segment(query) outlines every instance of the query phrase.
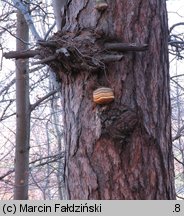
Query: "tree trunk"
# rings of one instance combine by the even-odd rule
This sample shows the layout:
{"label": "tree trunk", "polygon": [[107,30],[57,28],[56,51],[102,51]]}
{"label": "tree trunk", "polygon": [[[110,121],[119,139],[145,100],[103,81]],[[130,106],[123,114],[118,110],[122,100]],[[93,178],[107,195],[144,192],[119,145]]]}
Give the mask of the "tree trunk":
{"label": "tree trunk", "polygon": [[[160,0],[152,1],[135,0],[137,1],[121,0],[108,1],[108,8],[103,10],[95,6],[95,1],[90,0],[82,1],[75,0],[68,3],[66,22],[63,31],[77,32],[81,33],[90,28],[97,35],[103,35],[104,41],[119,41],[126,43],[148,44],[148,50],[140,52],[125,52],[121,61],[107,64],[105,69],[94,73],[82,70],[76,74],[72,70],[69,74],[62,70],[58,71],[62,85],[61,93],[63,97],[66,153],[65,181],[68,195],[68,199],[175,199],[173,158],[171,138],[171,115],[169,91],[169,78],[168,49],[167,45],[168,35],[166,3]],[[115,92],[115,101],[105,105],[95,105],[92,96],[94,90],[100,86],[109,87]]]}
{"label": "tree trunk", "polygon": [[[14,200],[24,200],[28,199],[28,188],[29,166],[29,148],[30,126],[30,114],[29,91],[29,82],[28,65],[28,61],[24,59],[17,59],[16,62],[16,141],[15,164],[15,183]],[[26,43],[29,41],[29,30],[23,15],[18,10],[17,15],[17,34],[16,47],[17,51],[25,50],[28,48]]]}
{"label": "tree trunk", "polygon": [[67,1],[68,0],[52,0],[53,10],[54,8],[54,13],[56,21],[56,25],[58,30],[61,30],[62,24],[62,17],[64,14],[64,7]]}

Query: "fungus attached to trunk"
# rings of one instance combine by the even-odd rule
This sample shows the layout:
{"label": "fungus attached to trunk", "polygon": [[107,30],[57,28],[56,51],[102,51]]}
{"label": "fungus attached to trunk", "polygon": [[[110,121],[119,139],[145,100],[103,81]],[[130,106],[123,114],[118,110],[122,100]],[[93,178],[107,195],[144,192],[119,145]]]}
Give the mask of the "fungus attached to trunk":
{"label": "fungus attached to trunk", "polygon": [[112,89],[110,88],[105,87],[101,87],[97,89],[93,92],[93,101],[97,104],[106,104],[112,102],[114,99],[114,93]]}

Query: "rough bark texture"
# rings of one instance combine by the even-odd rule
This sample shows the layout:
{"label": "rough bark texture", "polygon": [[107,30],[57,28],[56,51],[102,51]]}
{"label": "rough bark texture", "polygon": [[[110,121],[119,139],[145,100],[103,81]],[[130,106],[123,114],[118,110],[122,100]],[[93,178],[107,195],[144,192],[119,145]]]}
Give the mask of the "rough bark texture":
{"label": "rough bark texture", "polygon": [[[169,74],[167,44],[167,18],[165,1],[159,0],[118,0],[108,1],[108,9],[102,12],[95,9],[95,1],[89,0],[72,0],[68,5],[66,23],[62,31],[81,32],[87,29],[92,29],[104,39],[109,38],[113,41],[120,41],[126,43],[148,44],[148,51],[140,52],[126,52],[120,62],[107,64],[105,71],[100,69],[94,73],[82,70],[75,73],[56,69],[62,84],[61,91],[63,98],[66,152],[66,185],[69,199],[175,199],[173,172],[173,160],[171,140],[171,135],[169,85]],[[104,86],[112,88],[115,94],[115,101],[106,105],[94,105],[92,98],[93,90],[100,86]],[[89,49],[93,47],[85,47]]]}

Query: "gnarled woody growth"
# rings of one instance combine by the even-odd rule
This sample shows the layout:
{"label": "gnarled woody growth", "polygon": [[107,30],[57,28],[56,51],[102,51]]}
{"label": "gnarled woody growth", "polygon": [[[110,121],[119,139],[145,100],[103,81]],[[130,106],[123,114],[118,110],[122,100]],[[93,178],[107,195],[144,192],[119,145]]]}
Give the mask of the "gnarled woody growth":
{"label": "gnarled woody growth", "polygon": [[91,30],[87,30],[83,31],[74,33],[68,32],[64,34],[60,32],[54,34],[52,38],[47,41],[38,41],[39,47],[35,50],[25,50],[24,52],[20,52],[12,51],[4,54],[4,58],[28,58],[37,56],[40,60],[33,64],[47,64],[55,70],[60,70],[61,68],[66,72],[86,71],[93,72],[99,70],[99,69],[104,70],[106,64],[110,62],[116,61],[120,61],[123,57],[125,52],[132,51],[144,51],[148,48],[147,44],[137,44],[131,43],[129,44],[120,42],[116,39],[108,38],[103,35],[100,35]]}

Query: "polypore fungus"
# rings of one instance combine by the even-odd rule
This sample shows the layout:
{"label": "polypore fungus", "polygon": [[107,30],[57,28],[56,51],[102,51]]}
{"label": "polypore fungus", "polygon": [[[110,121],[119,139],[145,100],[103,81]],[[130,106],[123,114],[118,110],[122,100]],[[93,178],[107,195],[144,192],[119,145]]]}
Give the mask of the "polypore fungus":
{"label": "polypore fungus", "polygon": [[106,104],[112,102],[114,99],[114,93],[112,89],[110,88],[105,87],[101,87],[99,88],[94,91],[93,92],[93,101],[97,104]]}
{"label": "polypore fungus", "polygon": [[106,1],[104,0],[96,0],[96,3],[95,8],[100,11],[102,11],[106,9],[107,9],[108,5]]}

